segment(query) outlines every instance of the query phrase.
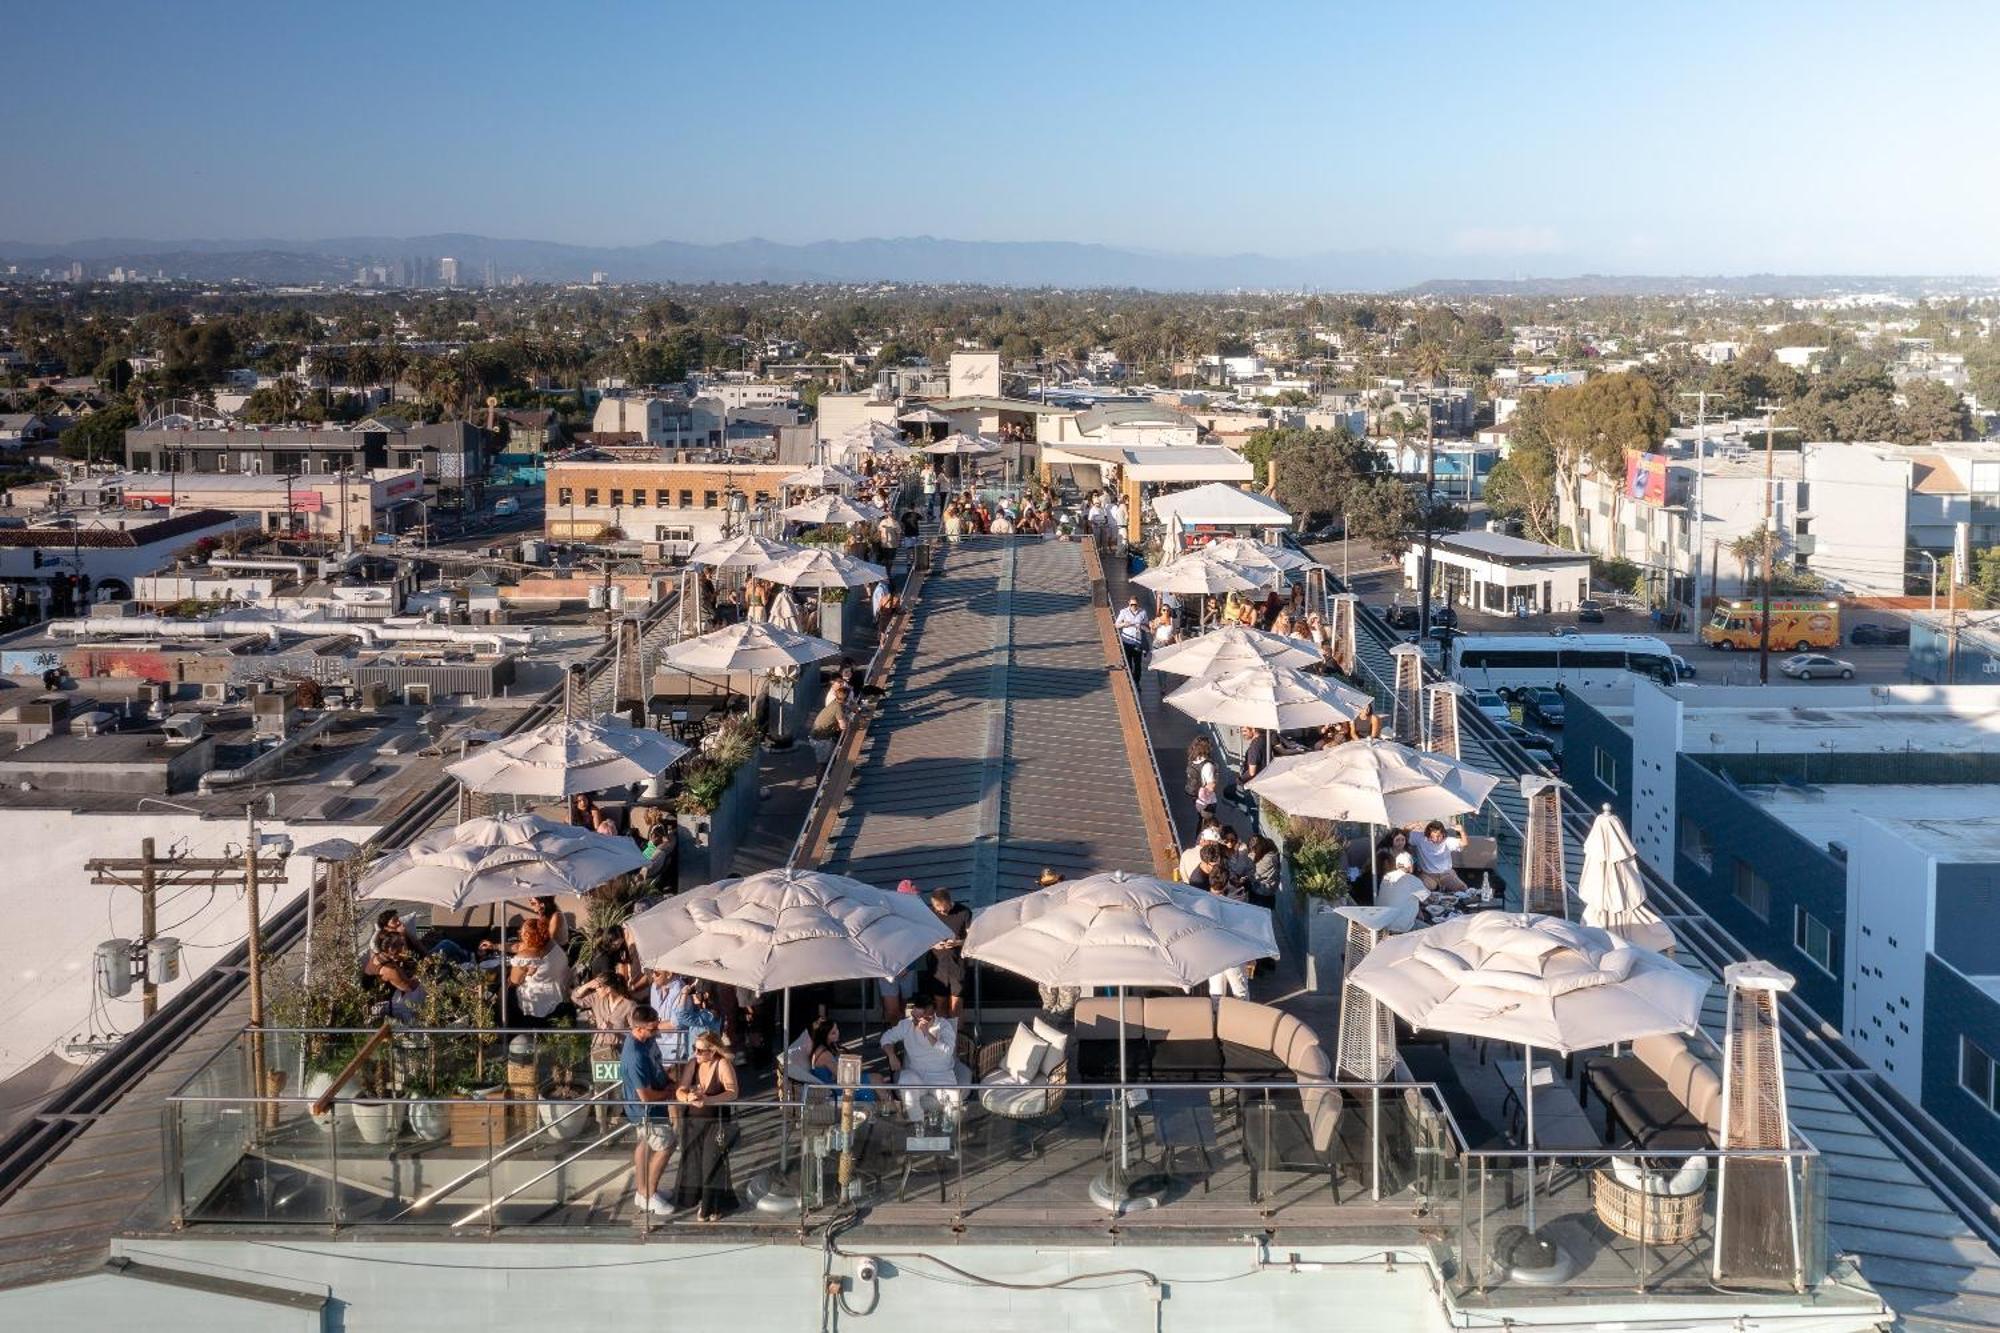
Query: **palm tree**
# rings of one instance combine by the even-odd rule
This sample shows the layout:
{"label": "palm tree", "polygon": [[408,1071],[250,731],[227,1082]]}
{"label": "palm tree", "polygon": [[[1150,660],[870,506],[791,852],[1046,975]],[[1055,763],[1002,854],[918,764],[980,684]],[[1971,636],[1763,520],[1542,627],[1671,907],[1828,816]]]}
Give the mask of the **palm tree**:
{"label": "palm tree", "polygon": [[1758,564],[1760,569],[1767,565],[1774,545],[1770,531],[1761,527],[1736,539],[1728,546],[1729,554],[1739,562],[1740,580],[1747,585],[1752,564]]}

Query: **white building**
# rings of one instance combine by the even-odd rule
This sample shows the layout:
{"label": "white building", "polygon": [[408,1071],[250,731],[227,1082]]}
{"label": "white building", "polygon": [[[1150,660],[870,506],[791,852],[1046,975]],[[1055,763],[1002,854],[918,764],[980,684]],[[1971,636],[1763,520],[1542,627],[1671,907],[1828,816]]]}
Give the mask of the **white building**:
{"label": "white building", "polygon": [[[1568,610],[1590,596],[1588,555],[1494,532],[1468,531],[1439,535],[1433,543],[1433,595],[1440,600],[1490,612],[1510,612],[1525,606],[1530,613]],[[1404,556],[1406,587],[1420,588],[1423,552],[1417,543]]]}
{"label": "white building", "polygon": [[692,408],[685,400],[653,395],[605,396],[598,404],[593,417],[592,430],[599,433],[635,433],[645,444],[672,445],[700,442],[701,438]]}

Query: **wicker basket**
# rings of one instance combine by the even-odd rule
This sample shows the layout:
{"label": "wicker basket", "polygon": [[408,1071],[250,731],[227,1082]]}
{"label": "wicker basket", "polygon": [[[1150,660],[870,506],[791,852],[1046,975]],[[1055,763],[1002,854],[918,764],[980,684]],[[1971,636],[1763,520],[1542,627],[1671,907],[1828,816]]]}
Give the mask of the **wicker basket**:
{"label": "wicker basket", "polygon": [[1608,1168],[1593,1172],[1594,1211],[1601,1222],[1620,1237],[1651,1244],[1678,1244],[1693,1240],[1699,1233],[1707,1191],[1705,1187],[1688,1194],[1676,1195],[1633,1187],[1620,1181]]}

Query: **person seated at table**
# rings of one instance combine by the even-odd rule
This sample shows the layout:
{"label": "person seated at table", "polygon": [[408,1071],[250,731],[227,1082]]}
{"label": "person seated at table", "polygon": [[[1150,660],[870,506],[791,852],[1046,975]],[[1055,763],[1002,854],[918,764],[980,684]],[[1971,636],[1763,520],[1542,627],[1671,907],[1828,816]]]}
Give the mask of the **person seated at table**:
{"label": "person seated at table", "polygon": [[372,947],[379,952],[387,944],[399,943],[418,959],[435,956],[462,966],[470,965],[475,961],[473,954],[451,939],[436,936],[420,940],[410,934],[397,909],[385,908],[377,915],[377,928]]}
{"label": "person seated at table", "polygon": [[[806,1070],[820,1084],[831,1087],[837,1085],[841,1035],[838,1025],[831,1018],[821,1017],[809,1024],[806,1034]],[[874,1103],[879,1099],[871,1076],[863,1070],[862,1082],[855,1095],[856,1103]]]}
{"label": "person seated at table", "polygon": [[568,996],[570,977],[568,958],[564,950],[553,942],[545,925],[539,919],[529,918],[522,923],[508,975],[508,983],[513,993],[512,1025],[520,1027],[548,1027],[555,1018],[573,1012]]}
{"label": "person seated at table", "polygon": [[913,1121],[922,1120],[925,1098],[930,1097],[938,1108],[955,1117],[962,1103],[962,1092],[950,1086],[959,1082],[956,1046],[957,1028],[955,1020],[938,1015],[936,1002],[930,995],[921,993],[911,999],[905,1017],[881,1035],[879,1040],[902,1093],[906,1115]]}
{"label": "person seated at table", "polygon": [[646,863],[641,882],[643,895],[651,897],[673,894],[678,886],[678,850],[677,831],[674,825],[663,822],[654,826],[643,853]]}
{"label": "person seated at table", "polygon": [[1373,700],[1364,703],[1361,713],[1354,720],[1352,730],[1353,736],[1357,739],[1379,739],[1382,733],[1382,719],[1374,710]]}
{"label": "person seated at table", "polygon": [[1244,853],[1251,864],[1251,876],[1248,888],[1248,895],[1250,903],[1270,909],[1275,908],[1281,875],[1280,858],[1276,844],[1269,838],[1260,834],[1251,838]]}
{"label": "person seated at table", "polygon": [[1218,840],[1198,844],[1196,866],[1186,879],[1189,887],[1219,896],[1227,896],[1227,877],[1223,844]]}
{"label": "person seated at table", "polygon": [[810,729],[810,734],[815,740],[834,741],[843,734],[848,724],[849,710],[847,702],[848,688],[845,682],[836,680],[832,685],[824,702],[816,714]]}
{"label": "person seated at table", "polygon": [[566,914],[558,909],[555,898],[549,895],[541,895],[532,900],[536,918],[541,921],[553,943],[567,951],[569,943],[570,930]]}
{"label": "person seated at table", "polygon": [[1271,633],[1292,637],[1296,637],[1296,626],[1289,610],[1281,610],[1273,621]]}
{"label": "person seated at table", "polygon": [[1406,829],[1397,828],[1390,831],[1378,845],[1375,860],[1377,881],[1392,869],[1396,858],[1399,854],[1410,853],[1413,859],[1415,855],[1410,834]]}
{"label": "person seated at table", "polygon": [[598,815],[595,803],[588,793],[577,793],[571,797],[569,809],[569,822],[572,826],[587,829],[594,829],[597,823]]}
{"label": "person seated at table", "polygon": [[1221,837],[1228,896],[1239,901],[1248,899],[1249,891],[1254,872],[1252,861],[1247,854],[1240,834],[1233,828],[1224,828]]}
{"label": "person seated at table", "polygon": [[1394,934],[1413,929],[1419,920],[1421,905],[1429,897],[1430,891],[1419,877],[1413,873],[1414,859],[1410,852],[1397,852],[1389,871],[1381,880],[1375,893],[1375,907],[1394,909],[1396,916],[1383,927]]}
{"label": "person seated at table", "polygon": [[1454,868],[1453,855],[1465,846],[1463,830],[1449,829],[1442,821],[1432,820],[1426,826],[1422,837],[1414,842],[1419,875],[1427,887],[1435,891],[1463,892],[1467,887]]}
{"label": "person seated at table", "polygon": [[398,931],[388,931],[378,928],[370,953],[363,965],[363,975],[376,982],[392,1016],[403,1022],[413,1022],[417,1007],[421,1005],[424,995],[423,987],[417,976],[419,958],[406,937]]}
{"label": "person seated at table", "polygon": [[1195,840],[1180,854],[1179,873],[1182,882],[1190,882],[1199,862],[1202,848],[1207,844],[1220,841],[1223,826],[1213,816],[1202,818]]}
{"label": "person seated at table", "polygon": [[1326,750],[1348,742],[1354,738],[1353,727],[1348,721],[1337,721],[1323,726],[1320,730],[1316,748]]}

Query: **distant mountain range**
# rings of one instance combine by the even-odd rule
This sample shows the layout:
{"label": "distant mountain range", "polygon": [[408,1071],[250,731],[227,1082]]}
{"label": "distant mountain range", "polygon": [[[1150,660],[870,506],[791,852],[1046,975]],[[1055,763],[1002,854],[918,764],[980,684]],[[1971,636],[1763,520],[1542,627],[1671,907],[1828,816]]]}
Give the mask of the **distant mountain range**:
{"label": "distant mountain range", "polygon": [[[757,239],[709,245],[663,241],[638,246],[604,247],[448,233],[407,237],[355,236],[306,241],[280,239],[163,241],[131,238],[100,238],[63,244],[0,242],[0,262],[31,273],[83,263],[95,276],[115,267],[206,281],[245,280],[275,284],[353,282],[361,268],[451,257],[458,261],[460,286],[480,286],[489,263],[502,282],[518,275],[535,282],[581,282],[602,271],[611,282],[750,283],[906,283],[1075,288],[1137,288],[1165,291],[1298,290],[1374,292],[1400,290],[1448,296],[1500,293],[1548,296],[1670,294],[1721,291],[1737,294],[1818,295],[1846,291],[1992,290],[1987,279],[1755,275],[1750,277],[1630,276],[1440,278],[1440,274],[1518,274],[1519,257],[1468,255],[1439,256],[1383,250],[1340,251],[1289,259],[1246,253],[1208,257],[1066,242],[978,242],[920,237],[786,244]],[[1576,273],[1588,265],[1578,257],[1540,255],[1535,268]]]}

